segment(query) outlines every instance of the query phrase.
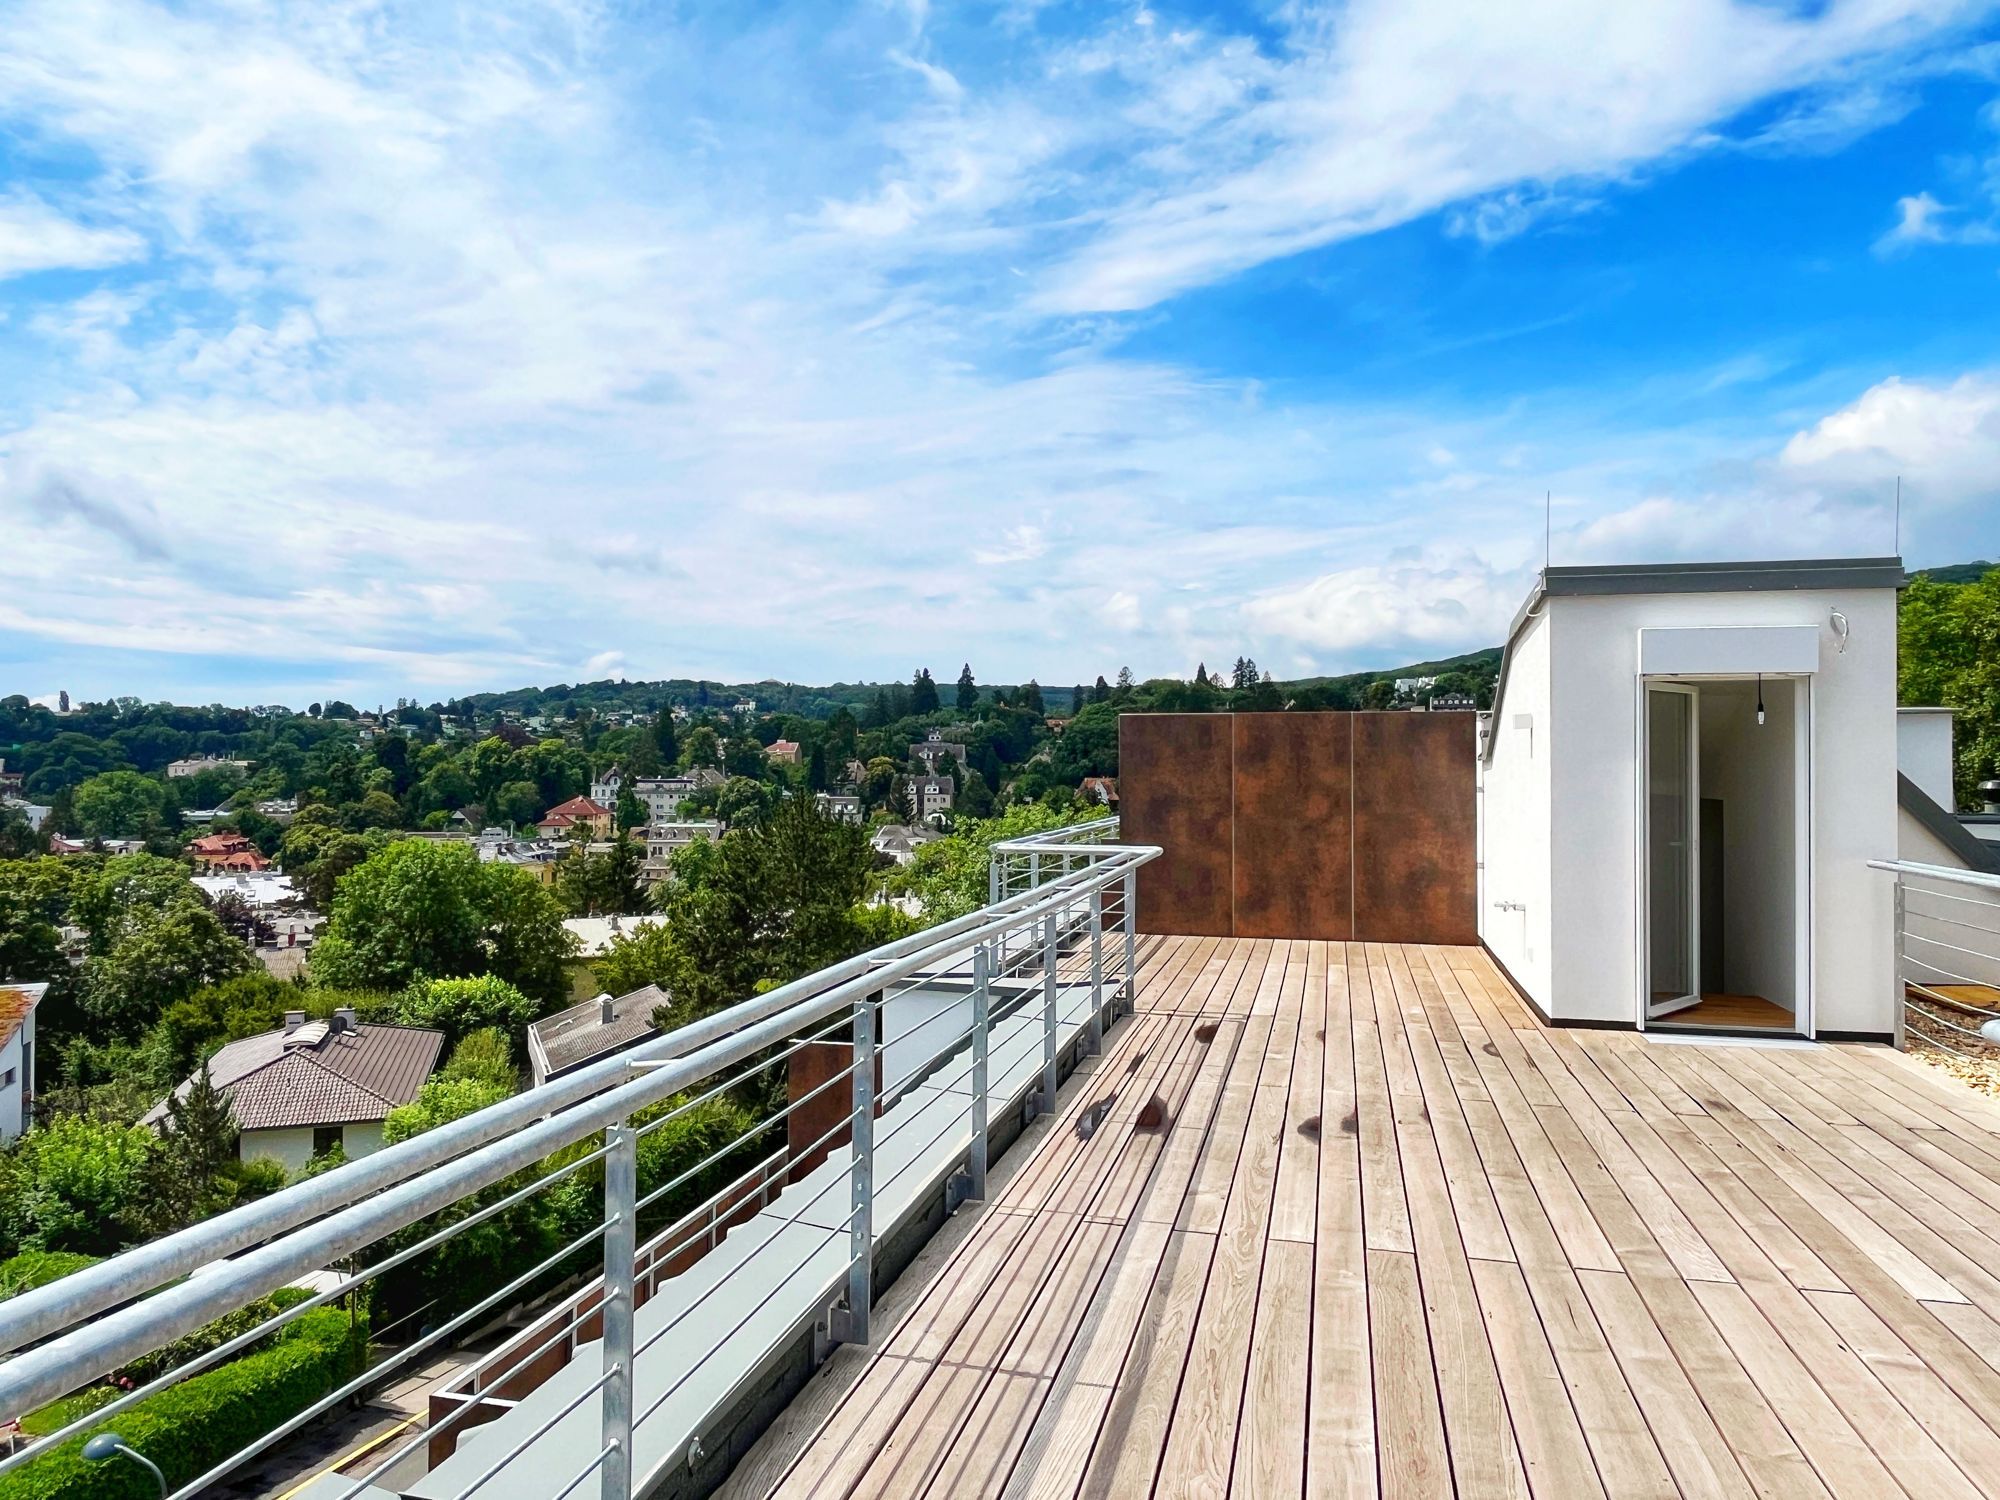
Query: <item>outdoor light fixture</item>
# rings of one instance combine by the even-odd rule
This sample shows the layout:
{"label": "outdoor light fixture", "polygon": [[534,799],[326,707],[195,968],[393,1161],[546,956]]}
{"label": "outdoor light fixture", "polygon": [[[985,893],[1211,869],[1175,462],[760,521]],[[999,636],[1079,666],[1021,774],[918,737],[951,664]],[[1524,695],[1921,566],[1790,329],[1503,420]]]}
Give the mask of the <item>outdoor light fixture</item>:
{"label": "outdoor light fixture", "polygon": [[1757,677],[1756,723],[1761,727],[1765,724],[1766,716],[1765,706],[1762,698],[1761,677],[1761,672]]}
{"label": "outdoor light fixture", "polygon": [[83,1449],[84,1457],[95,1462],[102,1462],[121,1455],[149,1470],[157,1483],[162,1500],[168,1493],[167,1483],[161,1470],[150,1460],[129,1445],[116,1433],[108,1430],[98,1432],[88,1439]]}

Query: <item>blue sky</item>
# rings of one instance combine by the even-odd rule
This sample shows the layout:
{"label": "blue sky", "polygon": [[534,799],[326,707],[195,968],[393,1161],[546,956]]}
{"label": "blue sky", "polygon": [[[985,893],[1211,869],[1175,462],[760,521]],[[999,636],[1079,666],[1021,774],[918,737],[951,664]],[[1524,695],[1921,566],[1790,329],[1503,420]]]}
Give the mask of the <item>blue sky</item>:
{"label": "blue sky", "polygon": [[1545,493],[1556,563],[1887,552],[1895,476],[1904,476],[1903,551],[1915,565],[2000,552],[2000,5],[1918,0],[1668,0],[1105,6],[1054,3],[769,5],[276,3],[0,0],[0,516],[12,548],[0,608],[0,690],[241,702],[388,699],[610,675],[823,680],[973,667],[986,680],[1184,672],[1247,652],[1282,676],[1389,664],[1495,642],[1542,554]]}

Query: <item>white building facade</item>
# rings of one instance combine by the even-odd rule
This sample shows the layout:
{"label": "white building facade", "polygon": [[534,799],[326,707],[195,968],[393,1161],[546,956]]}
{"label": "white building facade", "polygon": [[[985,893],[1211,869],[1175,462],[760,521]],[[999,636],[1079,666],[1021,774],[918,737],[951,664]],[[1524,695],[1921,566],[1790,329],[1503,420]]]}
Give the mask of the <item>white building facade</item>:
{"label": "white building facade", "polygon": [[1619,1026],[1700,1026],[1722,1000],[1762,1002],[1779,1029],[1804,1035],[1888,1037],[1895,1026],[1892,878],[1867,866],[1897,852],[1896,590],[1904,576],[1897,558],[1832,561],[1547,569],[1511,630],[1493,710],[1483,720],[1479,775],[1479,925],[1483,941],[1537,1008],[1554,1021]]}

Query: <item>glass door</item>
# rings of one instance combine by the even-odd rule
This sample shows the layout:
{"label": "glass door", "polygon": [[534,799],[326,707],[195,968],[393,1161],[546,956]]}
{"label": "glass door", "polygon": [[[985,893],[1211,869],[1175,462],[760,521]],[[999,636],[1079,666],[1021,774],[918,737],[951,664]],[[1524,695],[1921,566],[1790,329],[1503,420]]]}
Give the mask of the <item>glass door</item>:
{"label": "glass door", "polygon": [[1698,830],[1697,697],[1692,687],[1648,683],[1646,690],[1646,729],[1644,750],[1646,882],[1646,1019],[1656,1019],[1698,1004]]}

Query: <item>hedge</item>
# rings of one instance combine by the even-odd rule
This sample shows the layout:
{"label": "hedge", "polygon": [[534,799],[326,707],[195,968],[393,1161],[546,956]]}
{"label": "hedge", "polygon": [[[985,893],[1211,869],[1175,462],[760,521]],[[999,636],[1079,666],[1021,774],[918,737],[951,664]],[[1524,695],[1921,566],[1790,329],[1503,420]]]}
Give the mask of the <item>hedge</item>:
{"label": "hedge", "polygon": [[0,1301],[38,1288],[96,1263],[97,1257],[74,1252],[28,1250],[0,1262]]}
{"label": "hedge", "polygon": [[[367,1326],[339,1308],[321,1308],[307,1314],[277,1334],[271,1346],[173,1386],[120,1413],[105,1425],[160,1466],[171,1489],[181,1488],[360,1372],[366,1356]],[[0,1478],[0,1500],[151,1500],[158,1492],[150,1476],[136,1464],[121,1461],[93,1462],[81,1456],[86,1432]]]}

